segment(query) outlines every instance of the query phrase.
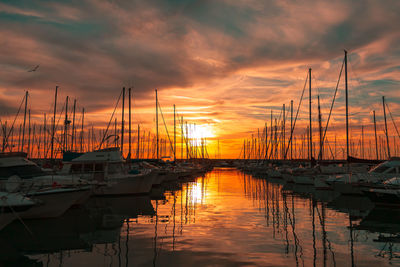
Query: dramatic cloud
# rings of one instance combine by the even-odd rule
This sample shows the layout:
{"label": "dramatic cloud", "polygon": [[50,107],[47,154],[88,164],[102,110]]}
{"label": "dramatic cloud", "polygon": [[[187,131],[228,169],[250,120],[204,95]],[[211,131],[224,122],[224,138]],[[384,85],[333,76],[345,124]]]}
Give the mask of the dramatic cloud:
{"label": "dramatic cloud", "polygon": [[[66,95],[78,99],[79,108],[85,107],[88,114],[88,123],[105,126],[122,87],[133,87],[134,120],[150,130],[154,127],[154,89],[159,88],[160,101],[166,115],[167,123],[171,123],[172,104],[176,104],[179,114],[193,122],[212,125],[216,138],[225,139],[225,156],[235,157],[240,153],[240,138],[264,126],[270,115],[271,108],[278,117],[284,102],[288,110],[292,99],[296,109],[309,67],[313,69],[314,96],[320,94],[325,119],[328,112],[343,58],[343,48],[349,51],[350,110],[352,126],[371,123],[371,113],[374,108],[381,119],[381,96],[386,95],[394,117],[400,116],[400,101],[398,93],[400,66],[400,1],[390,1],[255,1],[251,0],[229,1],[224,0],[208,1],[131,1],[125,0],[105,1],[95,0],[55,2],[54,1],[1,1],[0,6],[0,117],[12,116],[21,101],[25,90],[29,90],[31,112],[39,119],[42,113],[49,113],[54,100],[54,87],[60,86],[60,103]],[[332,119],[334,129],[343,129],[344,96],[342,79]],[[305,99],[300,114],[299,126],[304,127],[308,110]],[[36,65],[41,65],[35,72],[27,72]]]}

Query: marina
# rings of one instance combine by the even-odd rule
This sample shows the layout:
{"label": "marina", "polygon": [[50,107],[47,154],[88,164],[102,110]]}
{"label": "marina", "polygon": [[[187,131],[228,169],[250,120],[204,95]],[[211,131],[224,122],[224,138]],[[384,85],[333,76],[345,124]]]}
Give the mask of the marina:
{"label": "marina", "polygon": [[190,266],[314,266],[400,266],[400,4],[399,0],[375,1],[308,1],[280,0],[258,1],[194,0],[167,1],[92,0],[66,1],[0,1],[0,89],[0,267],[87,266]]}
{"label": "marina", "polygon": [[306,185],[289,185],[271,178],[250,175],[233,168],[215,168],[211,172],[179,182],[162,184],[163,195],[154,196],[93,197],[82,206],[70,209],[59,218],[18,221],[13,222],[0,232],[2,264],[8,266],[115,266],[172,266],[189,264],[195,266],[214,265],[243,266],[368,266],[375,264],[382,266],[391,266],[399,264],[398,210],[376,206],[364,196],[332,195],[324,191],[312,190]]}

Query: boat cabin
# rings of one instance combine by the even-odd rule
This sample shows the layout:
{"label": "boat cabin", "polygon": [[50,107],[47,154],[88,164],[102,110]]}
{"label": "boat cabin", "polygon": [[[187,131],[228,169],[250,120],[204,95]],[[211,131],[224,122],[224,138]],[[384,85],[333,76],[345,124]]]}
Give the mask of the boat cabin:
{"label": "boat cabin", "polygon": [[120,149],[104,149],[86,153],[68,162],[64,162],[64,164],[60,174],[76,176],[82,178],[92,180],[104,181],[108,177],[118,175],[125,174],[126,171],[124,167],[125,163],[119,150]]}
{"label": "boat cabin", "polygon": [[17,176],[23,179],[30,179],[34,177],[42,176],[47,175],[43,171],[38,165],[31,161],[26,158],[26,153],[0,153],[0,179],[7,179],[12,176]]}

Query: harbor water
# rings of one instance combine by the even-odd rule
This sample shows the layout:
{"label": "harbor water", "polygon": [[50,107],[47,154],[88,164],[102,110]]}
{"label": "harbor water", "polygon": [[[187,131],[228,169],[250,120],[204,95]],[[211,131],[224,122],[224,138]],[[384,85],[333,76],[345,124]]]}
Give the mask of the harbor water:
{"label": "harbor water", "polygon": [[365,196],[344,196],[328,190],[316,191],[313,187],[285,184],[279,179],[273,180],[266,177],[254,177],[232,168],[217,168],[201,177],[197,177],[184,182],[167,183],[157,188],[149,195],[118,197],[92,197],[81,207],[70,209],[60,218],[43,220],[16,220],[0,232],[0,266],[387,266],[400,265],[400,210],[375,207]]}

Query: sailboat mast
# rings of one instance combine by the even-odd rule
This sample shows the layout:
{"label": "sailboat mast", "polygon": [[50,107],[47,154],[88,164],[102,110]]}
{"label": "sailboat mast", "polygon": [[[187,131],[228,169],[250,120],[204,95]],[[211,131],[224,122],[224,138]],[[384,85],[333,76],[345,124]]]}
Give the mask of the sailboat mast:
{"label": "sailboat mast", "polygon": [[22,153],[24,150],[24,144],[25,132],[26,118],[27,112],[28,96],[28,91],[26,91],[25,97],[25,101],[24,118],[22,132],[22,136],[21,149]]}
{"label": "sailboat mast", "polygon": [[58,86],[56,86],[55,95],[54,108],[53,123],[52,127],[51,142],[51,159],[53,162],[54,144],[55,127],[56,113],[57,100]]}
{"label": "sailboat mast", "polygon": [[159,158],[159,137],[158,120],[158,96],[157,89],[155,89],[156,99],[156,154],[158,160]]}
{"label": "sailboat mast", "polygon": [[138,124],[137,133],[137,159],[141,158],[140,157],[140,124]]}
{"label": "sailboat mast", "polygon": [[388,131],[387,124],[386,115],[385,102],[385,98],[386,97],[382,96],[382,100],[384,116],[385,127],[386,141],[387,147],[387,151],[388,159],[392,158],[391,157],[389,143]]}
{"label": "sailboat mast", "polygon": [[83,107],[82,112],[82,116],[81,131],[80,149],[81,154],[83,151],[83,147],[84,131],[84,118],[85,110]]}
{"label": "sailboat mast", "polygon": [[[27,157],[31,156],[30,155],[31,147],[31,112],[29,108],[28,113],[28,142],[27,153]],[[34,134],[33,136],[35,136]]]}
{"label": "sailboat mast", "polygon": [[292,161],[293,159],[293,142],[292,138],[293,132],[293,100],[291,100],[291,130],[290,145],[290,157]]}
{"label": "sailboat mast", "polygon": [[131,141],[132,143],[131,135],[131,88],[129,88],[128,91],[128,100],[129,116],[129,130],[128,128],[129,132],[129,148],[128,157],[130,160],[132,153],[131,155],[132,151]]}
{"label": "sailboat mast", "polygon": [[76,103],[76,99],[74,99],[73,112],[72,130],[71,143],[71,151],[74,151],[75,137],[75,119]]}
{"label": "sailboat mast", "polygon": [[313,69],[309,68],[309,159],[312,160],[313,156],[313,151],[312,134],[312,87],[311,76],[312,70]]}
{"label": "sailboat mast", "polygon": [[322,160],[323,152],[323,148],[322,131],[322,122],[320,106],[320,97],[318,94],[318,114],[319,130],[319,140],[320,142],[319,147],[320,145],[319,157],[318,157],[321,162]]}
{"label": "sailboat mast", "polygon": [[375,110],[373,112],[374,127],[375,139],[375,143],[376,157],[377,161],[379,159],[378,148],[377,133],[376,125],[376,121]]}
{"label": "sailboat mast", "polygon": [[283,160],[286,160],[285,145],[285,137],[286,139],[285,133],[286,131],[285,126],[286,122],[285,113],[285,104],[283,104],[283,117],[282,134],[282,138],[283,136],[282,143],[282,149],[281,149],[283,156]]}
{"label": "sailboat mast", "polygon": [[349,115],[348,106],[348,80],[347,61],[347,52],[348,51],[344,50],[345,56],[345,91],[346,117],[346,143],[347,161],[349,158],[350,153],[349,148],[349,124],[348,113]]}
{"label": "sailboat mast", "polygon": [[361,153],[363,159],[365,157],[364,152],[365,152],[364,149],[364,125],[361,125],[362,134],[361,143]]}
{"label": "sailboat mast", "polygon": [[121,151],[122,157],[124,154],[124,122],[125,124],[124,118],[125,102],[125,87],[123,87],[122,96],[122,110],[121,127]]}
{"label": "sailboat mast", "polygon": [[176,160],[176,108],[175,104],[173,105],[174,111],[174,163]]}
{"label": "sailboat mast", "polygon": [[68,129],[68,104],[69,96],[67,96],[66,99],[65,113],[64,130],[64,145],[63,150],[66,151],[67,149],[68,141],[67,143]]}
{"label": "sailboat mast", "polygon": [[182,161],[184,158],[183,151],[184,141],[184,137],[183,122],[183,116],[181,116],[181,157]]}

